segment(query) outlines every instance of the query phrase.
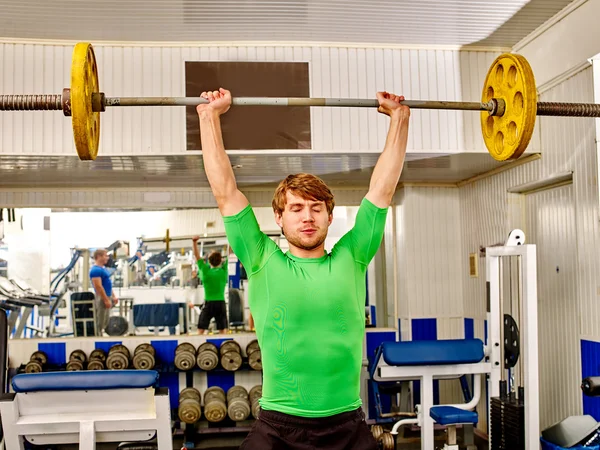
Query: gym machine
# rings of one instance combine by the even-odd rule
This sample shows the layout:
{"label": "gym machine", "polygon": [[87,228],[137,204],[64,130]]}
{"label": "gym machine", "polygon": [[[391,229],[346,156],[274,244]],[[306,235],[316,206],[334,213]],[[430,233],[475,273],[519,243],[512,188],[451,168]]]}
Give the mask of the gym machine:
{"label": "gym machine", "polygon": [[[475,410],[481,395],[482,380],[486,380],[488,389],[487,413],[490,448],[518,450],[539,448],[539,410],[536,245],[526,244],[522,230],[513,230],[503,245],[485,248],[487,292],[487,342],[477,339],[464,339],[429,341],[385,342],[378,348],[374,361],[369,369],[375,396],[376,408],[382,423],[395,420],[394,413],[383,413],[378,388],[403,381],[421,381],[421,403],[415,406],[415,414],[395,414],[397,418],[403,415],[414,416],[396,421],[390,433],[386,433],[379,424],[372,431],[384,449],[394,449],[394,437],[402,425],[418,425],[421,430],[421,446],[422,450],[434,448],[434,424],[445,425],[448,430],[448,441],[443,449],[456,450],[456,427],[460,425],[467,429],[478,423],[478,415]],[[467,403],[451,405],[433,405],[433,380],[459,378],[465,375],[473,375],[473,397]],[[503,261],[516,259],[517,287],[513,289],[512,272],[509,277],[511,294],[509,301],[503,296],[505,284]],[[512,294],[514,289],[516,293],[514,300]]]}

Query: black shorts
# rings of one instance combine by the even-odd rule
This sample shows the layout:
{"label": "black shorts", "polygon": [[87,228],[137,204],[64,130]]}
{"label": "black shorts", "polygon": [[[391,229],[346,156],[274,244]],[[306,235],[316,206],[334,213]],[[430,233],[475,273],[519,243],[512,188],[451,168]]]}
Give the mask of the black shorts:
{"label": "black shorts", "polygon": [[207,329],[212,318],[215,318],[216,325],[218,330],[223,330],[228,328],[227,323],[228,323],[227,319],[226,306],[225,301],[205,301],[204,305],[202,308],[198,323],[198,329]]}
{"label": "black shorts", "polygon": [[316,449],[339,450],[377,450],[377,444],[366,422],[362,408],[324,418],[310,418],[298,417],[272,411],[260,410],[259,416],[248,435],[242,444],[239,450],[297,450]]}

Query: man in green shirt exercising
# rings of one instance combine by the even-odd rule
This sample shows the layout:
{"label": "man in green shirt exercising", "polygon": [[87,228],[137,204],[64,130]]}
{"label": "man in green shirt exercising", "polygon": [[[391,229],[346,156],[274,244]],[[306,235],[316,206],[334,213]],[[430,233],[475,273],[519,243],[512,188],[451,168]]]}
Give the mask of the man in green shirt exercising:
{"label": "man in green shirt exercising", "polygon": [[340,239],[328,254],[323,245],[333,218],[334,199],[330,190],[322,180],[310,174],[289,175],[276,189],[272,204],[276,221],[289,243],[289,252],[284,253],[260,228],[247,198],[238,190],[231,164],[223,145],[220,116],[228,111],[231,104],[231,92],[222,89],[201,94],[209,103],[197,105],[206,174],[224,221],[228,241],[246,270],[248,277],[248,299],[262,353],[263,387],[259,418],[240,448],[250,450],[326,448],[336,450],[370,450],[378,447],[366,424],[360,397],[360,378],[365,321],[365,277],[368,265],[382,242],[387,212],[403,168],[407,144],[410,109],[400,103],[405,98],[384,92],[377,93],[379,112],[390,117],[390,125],[385,146],[373,171],[368,192],[362,201],[353,228]]}
{"label": "man in green shirt exercising", "polygon": [[227,314],[224,293],[229,278],[227,258],[223,259],[221,253],[217,251],[211,252],[208,257],[208,263],[201,258],[197,243],[200,238],[199,236],[192,237],[194,255],[197,262],[198,270],[198,276],[203,283],[204,293],[204,302],[198,322],[198,334],[203,334],[208,327],[211,319],[215,318],[216,326],[220,333],[227,333]]}

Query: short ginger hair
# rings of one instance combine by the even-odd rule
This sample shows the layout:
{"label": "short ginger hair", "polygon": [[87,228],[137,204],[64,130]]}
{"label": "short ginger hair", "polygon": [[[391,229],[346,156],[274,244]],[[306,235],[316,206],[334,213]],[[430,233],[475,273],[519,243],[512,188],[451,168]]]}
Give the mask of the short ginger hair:
{"label": "short ginger hair", "polygon": [[274,212],[281,215],[285,208],[287,199],[286,195],[288,191],[294,195],[298,196],[306,200],[321,201],[325,203],[328,214],[332,214],[335,204],[334,197],[331,191],[324,181],[318,177],[307,173],[291,174],[280,182],[273,196],[272,205]]}

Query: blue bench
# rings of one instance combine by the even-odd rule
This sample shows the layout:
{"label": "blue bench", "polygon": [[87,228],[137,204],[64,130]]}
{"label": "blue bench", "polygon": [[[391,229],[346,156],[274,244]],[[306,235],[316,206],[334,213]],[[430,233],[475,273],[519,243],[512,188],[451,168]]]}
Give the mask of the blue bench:
{"label": "blue bench", "polygon": [[413,366],[467,364],[480,362],[484,357],[484,343],[479,339],[457,339],[453,340],[419,341],[389,342],[383,342],[381,345],[383,358],[386,364],[393,366]]}
{"label": "blue bench", "polygon": [[436,423],[443,425],[469,424],[474,425],[478,423],[478,416],[477,412],[465,410],[450,406],[435,406],[430,409],[430,417],[433,418]]}
{"label": "blue bench", "polygon": [[[382,418],[381,422],[394,421],[393,413],[383,413],[380,400],[380,393],[390,389],[398,389],[399,381],[421,381],[422,396],[416,419],[405,419],[395,422],[391,434],[396,435],[400,426],[418,423],[422,430],[422,447],[427,448],[433,444],[433,431],[434,423],[448,427],[448,442],[445,449],[456,449],[456,425],[462,425],[465,432],[465,442],[468,448],[472,448],[473,434],[473,427],[478,421],[478,414],[473,411],[479,401],[481,393],[481,374],[491,373],[491,364],[486,361],[486,353],[484,343],[479,339],[450,339],[446,340],[418,341],[384,342],[377,348],[375,356],[369,368],[378,416]],[[465,403],[460,405],[433,405],[433,379],[453,379],[460,378],[464,382]],[[473,396],[469,393],[465,375],[474,375]]]}
{"label": "blue bench", "polygon": [[115,389],[142,389],[157,386],[159,376],[158,372],[150,370],[123,370],[119,371],[109,370],[101,370],[97,371],[78,371],[56,372],[47,372],[15,375],[11,383],[14,392],[19,393],[51,391],[92,390]]}

